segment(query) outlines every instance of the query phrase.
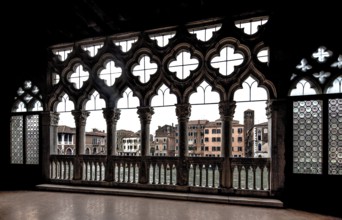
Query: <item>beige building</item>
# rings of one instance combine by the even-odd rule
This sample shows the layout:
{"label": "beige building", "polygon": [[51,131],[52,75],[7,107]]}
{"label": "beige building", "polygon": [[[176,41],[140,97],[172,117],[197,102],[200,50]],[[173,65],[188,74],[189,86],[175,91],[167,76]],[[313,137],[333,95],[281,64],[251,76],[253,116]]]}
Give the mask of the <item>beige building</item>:
{"label": "beige building", "polygon": [[134,132],[133,131],[120,129],[121,130],[117,130],[116,135],[116,150],[118,155],[123,155],[124,153],[123,144],[123,140],[124,138],[136,136]]}
{"label": "beige building", "polygon": [[105,131],[97,130],[99,129],[94,128],[91,132],[86,132],[85,142],[86,140],[85,149],[85,154],[89,155],[90,154],[106,154],[107,149],[106,144],[106,136],[107,136]]}
{"label": "beige building", "polygon": [[220,120],[217,120],[213,122],[209,122],[205,125],[204,132],[204,156],[209,157],[221,157],[222,155],[222,150],[221,143],[222,137],[221,126],[222,124]]}
{"label": "beige building", "polygon": [[175,156],[175,136],[176,132],[175,131],[175,127],[172,125],[166,125],[162,126],[159,126],[155,133],[155,138],[152,144],[150,144],[150,154],[154,156]]}
{"label": "beige building", "polygon": [[244,125],[238,123],[240,122],[236,120],[233,120],[232,127],[232,142],[231,146],[232,146],[231,150],[232,154],[231,153],[232,157],[245,157],[245,146],[244,129]]}
{"label": "beige building", "polygon": [[[204,129],[205,125],[210,121],[206,120],[190,120],[188,123],[188,134],[187,132],[188,140],[188,155],[191,156],[203,156],[205,155],[204,136]],[[175,156],[178,156],[179,142],[178,129],[178,125],[176,125],[176,145]]]}
{"label": "beige building", "polygon": [[[59,154],[71,155],[75,155],[75,136],[76,132],[74,128],[68,126],[62,125],[57,127],[57,148],[56,153]],[[93,129],[93,131],[91,132],[86,132],[85,135],[85,149],[83,153],[88,155],[91,154],[106,154],[106,135],[105,131],[101,131],[97,129]]]}
{"label": "beige building", "polygon": [[76,133],[75,128],[72,128],[68,126],[62,125],[63,126],[58,126],[57,131],[57,148],[55,153],[57,154],[74,155],[75,153],[75,135]]}

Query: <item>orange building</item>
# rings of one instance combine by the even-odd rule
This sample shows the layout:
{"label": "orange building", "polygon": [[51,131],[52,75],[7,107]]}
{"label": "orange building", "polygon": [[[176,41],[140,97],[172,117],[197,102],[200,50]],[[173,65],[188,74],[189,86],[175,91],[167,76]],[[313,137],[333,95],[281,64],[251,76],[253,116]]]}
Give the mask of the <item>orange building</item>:
{"label": "orange building", "polygon": [[209,122],[205,125],[204,132],[204,145],[205,143],[204,150],[204,156],[209,157],[218,157],[222,156],[222,150],[221,143],[222,137],[221,139],[222,134],[221,129],[221,122],[219,119],[213,122]]}

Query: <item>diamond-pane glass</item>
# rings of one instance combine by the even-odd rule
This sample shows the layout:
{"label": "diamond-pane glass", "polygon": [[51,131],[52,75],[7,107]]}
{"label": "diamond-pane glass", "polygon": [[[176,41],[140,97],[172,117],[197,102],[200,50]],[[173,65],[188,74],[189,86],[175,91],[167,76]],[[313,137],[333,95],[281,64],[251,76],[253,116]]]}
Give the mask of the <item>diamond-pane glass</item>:
{"label": "diamond-pane glass", "polygon": [[23,116],[12,116],[11,121],[11,163],[14,164],[23,164],[23,120]]}
{"label": "diamond-pane glass", "polygon": [[39,116],[37,115],[33,115],[31,116],[27,116],[26,119],[26,164],[39,164]]}
{"label": "diamond-pane glass", "polygon": [[329,168],[328,173],[334,175],[342,175],[342,99],[330,99],[329,102],[329,133],[328,131],[329,139]]}
{"label": "diamond-pane glass", "polygon": [[308,101],[297,101],[293,102],[293,173],[318,174],[322,174],[322,101],[318,100],[310,100]]}

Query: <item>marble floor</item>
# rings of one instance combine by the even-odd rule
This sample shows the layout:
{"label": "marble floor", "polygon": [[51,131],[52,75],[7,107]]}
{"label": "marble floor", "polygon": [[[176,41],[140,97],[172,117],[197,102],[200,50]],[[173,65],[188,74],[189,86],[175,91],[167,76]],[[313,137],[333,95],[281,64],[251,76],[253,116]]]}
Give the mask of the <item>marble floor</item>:
{"label": "marble floor", "polygon": [[222,204],[200,202],[184,201],[127,196],[105,195],[63,192],[33,191],[0,191],[0,220],[103,220],[109,220],[113,219],[118,220],[167,220],[240,220],[249,219],[272,220],[336,220],[340,218],[296,210],[283,208],[268,208]]}

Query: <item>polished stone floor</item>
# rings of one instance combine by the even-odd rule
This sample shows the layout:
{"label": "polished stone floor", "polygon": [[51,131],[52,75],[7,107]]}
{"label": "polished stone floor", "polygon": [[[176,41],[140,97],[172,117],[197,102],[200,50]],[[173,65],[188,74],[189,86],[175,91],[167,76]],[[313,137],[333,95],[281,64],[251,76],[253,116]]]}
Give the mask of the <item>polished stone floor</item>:
{"label": "polished stone floor", "polygon": [[161,220],[165,219],[170,220],[233,220],[253,219],[268,220],[336,220],[340,218],[290,209],[278,208],[265,208],[249,206],[244,206],[198,202],[183,201],[125,196],[88,194],[80,193],[52,192],[42,191],[0,191],[0,220],[103,220],[157,220]]}

